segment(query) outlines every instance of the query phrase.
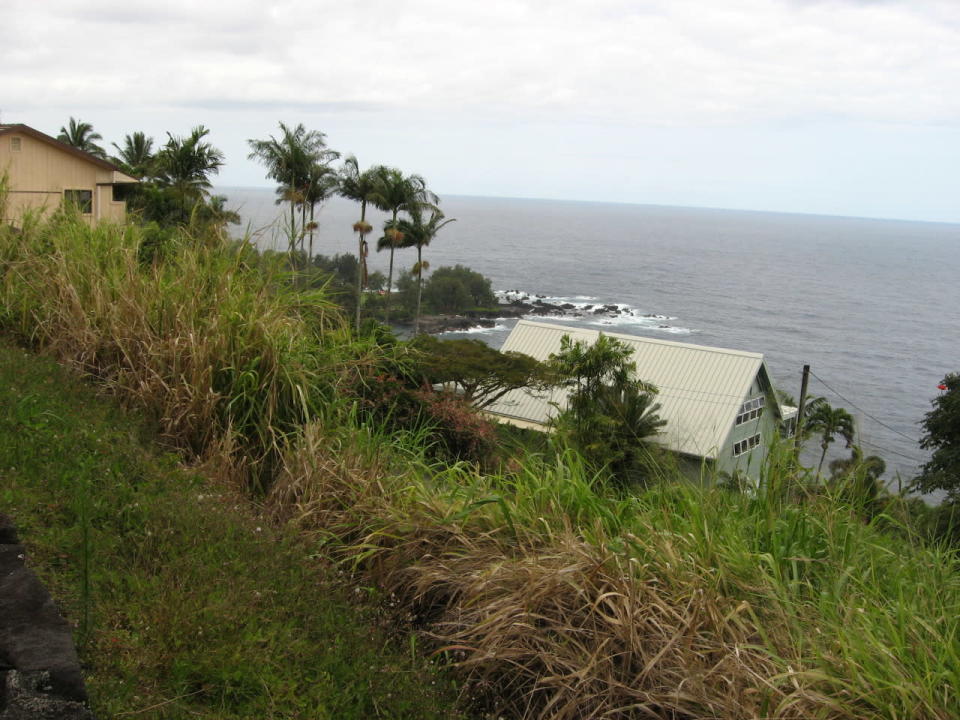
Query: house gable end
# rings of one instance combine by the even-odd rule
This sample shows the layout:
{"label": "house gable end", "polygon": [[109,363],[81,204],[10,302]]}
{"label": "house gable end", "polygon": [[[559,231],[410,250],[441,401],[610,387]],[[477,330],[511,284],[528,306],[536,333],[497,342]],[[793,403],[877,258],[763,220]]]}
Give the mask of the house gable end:
{"label": "house gable end", "polygon": [[94,165],[101,169],[123,174],[122,169],[110,162],[72,146],[24,124],[0,125],[0,137],[11,134],[21,134],[47,144],[63,152]]}

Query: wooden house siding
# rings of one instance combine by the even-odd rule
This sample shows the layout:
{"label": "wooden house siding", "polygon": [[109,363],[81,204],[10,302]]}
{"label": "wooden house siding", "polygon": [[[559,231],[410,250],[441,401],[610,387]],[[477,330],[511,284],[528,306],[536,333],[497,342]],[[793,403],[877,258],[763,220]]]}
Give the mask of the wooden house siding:
{"label": "wooden house siding", "polygon": [[0,175],[5,175],[7,180],[7,198],[3,221],[17,225],[25,212],[34,211],[48,214],[63,204],[65,191],[88,191],[91,199],[90,212],[83,215],[91,224],[101,221],[124,221],[126,214],[126,203],[113,201],[113,183],[133,181],[108,163],[76,150],[67,151],[50,137],[49,141],[36,137],[36,131],[18,133],[17,126],[8,126],[0,132]]}

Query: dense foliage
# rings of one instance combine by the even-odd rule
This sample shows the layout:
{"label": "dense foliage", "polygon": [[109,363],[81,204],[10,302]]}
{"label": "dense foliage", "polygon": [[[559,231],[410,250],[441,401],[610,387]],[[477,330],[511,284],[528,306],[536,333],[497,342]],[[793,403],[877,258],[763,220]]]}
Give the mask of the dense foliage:
{"label": "dense foliage", "polygon": [[557,417],[555,424],[558,432],[576,448],[592,466],[608,470],[612,478],[620,484],[632,484],[644,481],[651,471],[651,447],[646,441],[667,423],[656,414],[660,407],[655,401],[656,388],[636,378],[636,365],[630,358],[633,352],[628,345],[614,338],[601,334],[593,345],[563,336],[560,352],[550,357],[551,366],[561,385],[568,390],[567,405]]}
{"label": "dense foliage", "polygon": [[920,443],[923,448],[934,450],[931,459],[923,466],[922,471],[916,481],[917,488],[924,492],[943,490],[947,492],[953,502],[960,502],[960,374],[954,373],[946,376],[941,385],[943,392],[933,400],[933,409],[927,413],[923,421],[924,433]]}
{"label": "dense foliage", "polygon": [[477,272],[459,264],[452,267],[445,266],[439,268],[432,273],[424,289],[424,300],[433,311],[444,313],[455,313],[471,309],[496,307],[498,301],[492,290],[490,280]]}

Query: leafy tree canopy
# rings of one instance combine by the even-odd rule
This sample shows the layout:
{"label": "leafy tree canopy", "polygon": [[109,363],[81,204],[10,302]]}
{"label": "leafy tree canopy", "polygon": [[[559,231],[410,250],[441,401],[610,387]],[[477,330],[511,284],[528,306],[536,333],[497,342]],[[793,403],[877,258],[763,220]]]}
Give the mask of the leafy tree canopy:
{"label": "leafy tree canopy", "polygon": [[913,483],[913,488],[922,492],[943,490],[947,492],[952,503],[960,501],[960,373],[951,373],[946,376],[941,384],[942,393],[932,401],[933,409],[925,415],[923,422],[924,433],[920,443],[922,448],[934,450],[931,459],[923,466],[920,474]]}
{"label": "leafy tree canopy", "polygon": [[543,364],[524,354],[513,352],[503,353],[476,339],[440,340],[432,336],[423,335],[415,339],[414,346],[423,353],[419,369],[429,384],[444,383],[454,383],[463,393],[463,398],[478,408],[486,408],[510,391],[526,387],[543,387],[547,376],[547,369]]}
{"label": "leafy tree canopy", "polygon": [[491,288],[491,281],[480,273],[459,264],[453,267],[443,266],[433,272],[423,289],[424,300],[431,309],[440,312],[459,312],[480,307],[492,307],[497,305],[497,300]]}

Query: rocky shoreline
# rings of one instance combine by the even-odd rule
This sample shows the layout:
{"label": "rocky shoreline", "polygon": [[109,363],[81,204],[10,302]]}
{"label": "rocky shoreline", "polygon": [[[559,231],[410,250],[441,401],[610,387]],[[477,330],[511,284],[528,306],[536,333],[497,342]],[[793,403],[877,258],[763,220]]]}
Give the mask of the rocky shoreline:
{"label": "rocky shoreline", "polygon": [[[561,317],[566,318],[601,317],[616,318],[635,314],[627,307],[614,304],[576,304],[568,302],[558,303],[547,301],[545,295],[531,295],[517,291],[508,291],[500,294],[508,301],[501,302],[497,308],[474,311],[457,315],[433,315],[421,317],[420,324],[421,331],[428,334],[438,334],[451,331],[462,332],[482,328],[494,328],[498,320],[517,319],[530,316],[541,317]],[[667,319],[657,315],[650,314],[641,316],[652,319]]]}

